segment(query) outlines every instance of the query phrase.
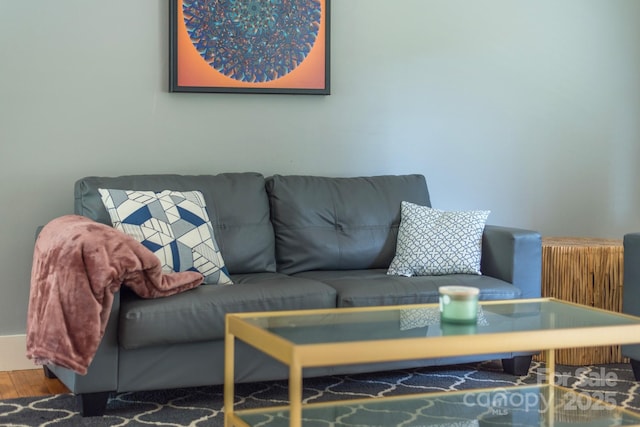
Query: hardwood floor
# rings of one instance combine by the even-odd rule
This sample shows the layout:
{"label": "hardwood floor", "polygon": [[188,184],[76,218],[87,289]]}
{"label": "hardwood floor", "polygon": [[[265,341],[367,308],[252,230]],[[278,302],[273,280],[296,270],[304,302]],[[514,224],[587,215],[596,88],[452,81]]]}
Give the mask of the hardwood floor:
{"label": "hardwood floor", "polygon": [[42,369],[33,369],[31,370],[5,371],[0,373],[0,399],[8,399],[22,397],[38,396],[56,394],[69,393],[69,391],[59,380],[46,378]]}

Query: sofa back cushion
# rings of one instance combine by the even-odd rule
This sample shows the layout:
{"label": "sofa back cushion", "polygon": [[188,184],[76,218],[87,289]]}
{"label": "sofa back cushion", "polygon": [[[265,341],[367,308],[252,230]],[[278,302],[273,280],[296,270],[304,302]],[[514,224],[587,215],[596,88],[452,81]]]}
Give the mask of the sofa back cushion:
{"label": "sofa back cushion", "polygon": [[98,188],[160,192],[164,190],[185,191],[197,190],[203,194],[216,239],[226,266],[230,273],[234,274],[264,272],[274,272],[276,268],[273,230],[269,218],[269,206],[264,177],[257,173],[225,173],[216,175],[202,175],[194,176],[165,174],[157,175],[135,175],[115,177],[85,177],[75,182],[75,213],[87,217],[104,224],[111,225],[111,219],[104,206]]}
{"label": "sofa back cushion", "polygon": [[275,175],[267,179],[266,185],[271,207],[271,217],[276,237],[276,258],[279,272],[290,274],[313,270],[334,270],[387,268],[394,256],[399,223],[401,202],[406,201],[430,207],[430,201],[425,177],[420,175],[385,176],[338,178],[307,176],[289,176]]}

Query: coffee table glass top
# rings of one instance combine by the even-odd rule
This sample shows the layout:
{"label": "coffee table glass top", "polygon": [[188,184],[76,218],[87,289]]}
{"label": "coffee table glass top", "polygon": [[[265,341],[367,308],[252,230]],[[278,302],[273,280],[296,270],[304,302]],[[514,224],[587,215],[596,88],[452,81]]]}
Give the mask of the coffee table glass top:
{"label": "coffee table glass top", "polygon": [[[535,426],[635,426],[640,425],[640,415],[562,387],[543,385],[527,386],[434,393],[375,399],[330,402],[305,405],[302,410],[303,425],[314,425],[351,426],[355,425],[386,426]],[[289,407],[277,407],[237,411],[235,415],[249,425],[289,426]]]}
{"label": "coffee table glass top", "polygon": [[[640,415],[593,400],[584,401],[585,397],[552,384],[553,375],[548,375],[545,384],[502,389],[439,393],[424,395],[301,405],[302,369],[309,367],[395,361],[508,352],[545,350],[549,372],[554,372],[553,349],[614,344],[637,343],[640,336],[640,318],[549,298],[481,302],[477,322],[470,325],[449,324],[441,322],[438,304],[296,311],[227,314],[226,360],[233,360],[234,339],[243,340],[289,366],[290,403],[288,407],[233,411],[233,369],[225,366],[225,404],[228,419],[239,421],[236,425],[291,425],[388,425],[421,426],[445,425],[466,426],[486,425],[581,426],[640,425]],[[488,399],[491,407],[480,405]]]}
{"label": "coffee table glass top", "polygon": [[622,314],[605,311],[552,299],[536,299],[534,300],[480,302],[477,324],[464,325],[441,323],[439,309],[436,304],[372,308],[360,310],[349,309],[318,311],[312,314],[301,312],[290,312],[259,314],[247,317],[240,315],[243,321],[289,341],[296,345],[379,340],[424,337],[437,337],[455,335],[476,335],[515,332],[542,331],[634,325],[640,325],[640,319]]}

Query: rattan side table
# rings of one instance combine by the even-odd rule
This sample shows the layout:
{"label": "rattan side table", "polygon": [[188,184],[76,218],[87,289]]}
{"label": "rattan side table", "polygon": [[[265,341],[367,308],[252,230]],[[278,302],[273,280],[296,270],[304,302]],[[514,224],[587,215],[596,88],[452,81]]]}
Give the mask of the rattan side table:
{"label": "rattan side table", "polygon": [[[623,249],[622,240],[567,237],[543,237],[542,242],[542,297],[552,297],[585,305],[618,312],[622,312],[623,260]],[[579,365],[619,363],[624,361],[619,346],[595,347],[556,350],[556,364]]]}

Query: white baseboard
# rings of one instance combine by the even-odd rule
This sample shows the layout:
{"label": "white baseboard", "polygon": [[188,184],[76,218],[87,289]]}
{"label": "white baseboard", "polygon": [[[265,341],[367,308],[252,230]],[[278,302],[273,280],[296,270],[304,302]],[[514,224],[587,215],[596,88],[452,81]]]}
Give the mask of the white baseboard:
{"label": "white baseboard", "polygon": [[0,336],[0,371],[9,371],[31,369],[36,369],[39,367],[26,357],[26,335],[10,335],[8,336]]}

